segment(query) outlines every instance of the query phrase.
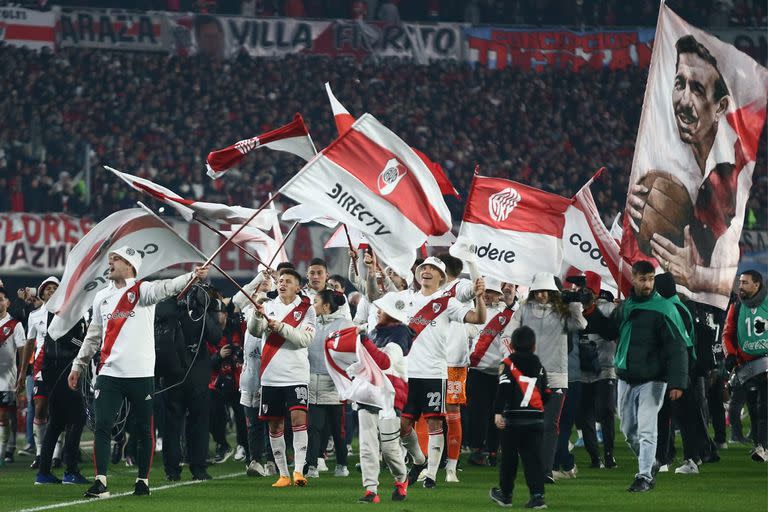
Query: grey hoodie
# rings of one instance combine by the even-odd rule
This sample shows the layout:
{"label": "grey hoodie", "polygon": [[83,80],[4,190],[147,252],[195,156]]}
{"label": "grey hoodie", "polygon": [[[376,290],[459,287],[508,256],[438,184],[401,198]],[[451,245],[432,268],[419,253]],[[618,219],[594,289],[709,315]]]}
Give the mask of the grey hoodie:
{"label": "grey hoodie", "polygon": [[339,395],[327,370],[325,356],[325,341],[330,333],[353,326],[348,317],[348,309],[339,308],[335,313],[317,316],[315,337],[308,349],[308,353],[310,365],[309,403],[317,405],[337,405],[341,402]]}

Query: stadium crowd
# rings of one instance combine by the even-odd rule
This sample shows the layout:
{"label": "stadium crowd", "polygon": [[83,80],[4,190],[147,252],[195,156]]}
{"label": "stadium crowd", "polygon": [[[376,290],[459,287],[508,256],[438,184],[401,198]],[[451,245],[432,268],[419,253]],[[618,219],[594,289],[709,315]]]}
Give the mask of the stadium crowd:
{"label": "stadium crowd", "polygon": [[[212,181],[204,173],[206,153],[282,125],[300,111],[318,148],[330,143],[336,134],[322,82],[330,81],[338,98],[356,116],[368,111],[412,145],[442,165],[461,194],[466,197],[474,167],[479,163],[481,174],[513,179],[566,196],[574,194],[599,166],[608,168],[592,191],[608,226],[624,202],[647,73],[645,69],[526,72],[510,69],[498,71],[445,62],[422,66],[391,60],[360,64],[350,60],[298,57],[270,60],[240,56],[234,61],[217,64],[200,58],[66,49],[53,53],[2,47],[0,65],[8,71],[0,79],[5,94],[0,101],[0,202],[7,210],[35,212],[58,211],[100,219],[112,212],[135,204],[136,196],[101,169],[102,163],[150,179],[189,198],[257,206],[299,168],[302,161],[278,152],[259,152],[222,180]],[[764,228],[768,194],[765,167],[765,145],[761,143],[745,225],[747,229]],[[83,170],[87,158],[93,172],[89,196],[86,192]],[[460,218],[463,205],[451,199],[449,203],[455,220]]]}

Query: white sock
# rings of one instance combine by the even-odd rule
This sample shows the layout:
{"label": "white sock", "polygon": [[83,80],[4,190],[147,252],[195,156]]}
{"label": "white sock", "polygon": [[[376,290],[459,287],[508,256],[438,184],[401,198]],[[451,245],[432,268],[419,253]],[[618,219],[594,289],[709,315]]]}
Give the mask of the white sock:
{"label": "white sock", "polygon": [[447,470],[449,470],[456,471],[457,467],[458,460],[448,459],[447,458],[446,469]]}
{"label": "white sock", "polygon": [[61,458],[62,447],[63,443],[61,441],[57,441],[54,450],[52,457],[53,458]]}
{"label": "white sock", "polygon": [[429,432],[427,464],[427,477],[435,480],[444,447],[445,441],[442,430],[441,428],[438,432]]}
{"label": "white sock", "polygon": [[42,448],[43,440],[47,429],[48,423],[47,421],[43,422],[39,422],[36,419],[33,424],[33,436],[35,441],[36,449],[36,456],[40,457]]}
{"label": "white sock", "polygon": [[280,474],[279,476],[290,477],[287,463],[285,438],[282,431],[274,435],[271,431],[269,435],[270,439],[270,445],[272,449],[273,455]]}
{"label": "white sock", "polygon": [[302,425],[293,427],[293,445],[295,462],[294,471],[303,474],[303,471],[306,460],[307,452],[308,438],[307,425]]}
{"label": "white sock", "polygon": [[107,485],[107,479],[106,475],[97,475],[96,474],[95,479],[100,481],[106,488]]}
{"label": "white sock", "polygon": [[416,431],[412,428],[407,436],[401,436],[401,440],[405,448],[415,464],[425,464],[426,459],[420,448]]}

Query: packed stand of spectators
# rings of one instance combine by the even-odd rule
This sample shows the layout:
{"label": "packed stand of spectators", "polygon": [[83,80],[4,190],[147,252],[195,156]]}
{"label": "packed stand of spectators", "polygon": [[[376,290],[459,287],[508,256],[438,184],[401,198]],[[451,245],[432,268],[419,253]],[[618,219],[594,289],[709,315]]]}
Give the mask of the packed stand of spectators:
{"label": "packed stand of spectators", "polygon": [[[138,196],[101,169],[103,163],[150,179],[188,197],[256,206],[302,165],[299,160],[279,152],[261,151],[246,160],[238,172],[231,172],[225,179],[212,181],[203,172],[206,153],[287,123],[295,112],[302,112],[318,148],[329,144],[336,134],[322,82],[330,81],[337,96],[355,116],[369,111],[408,142],[442,164],[461,193],[466,196],[475,164],[480,164],[481,174],[511,178],[564,195],[573,195],[600,165],[609,170],[595,187],[596,199],[608,223],[624,203],[647,71],[639,69],[543,73],[473,69],[457,63],[437,63],[425,67],[393,61],[361,66],[352,61],[291,57],[278,61],[240,57],[234,62],[217,64],[192,58],[82,50],[63,50],[55,54],[5,47],[0,52],[0,64],[10,72],[3,75],[2,123],[0,130],[0,201],[9,211],[62,211],[101,219],[112,212],[133,205]],[[756,191],[765,190],[764,144],[755,170]],[[93,174],[89,199],[80,173],[86,158],[86,147]],[[755,193],[750,208],[756,212],[766,211],[766,193]],[[451,203],[455,218],[460,218],[461,204]],[[764,224],[764,217],[758,214],[750,228]]]}

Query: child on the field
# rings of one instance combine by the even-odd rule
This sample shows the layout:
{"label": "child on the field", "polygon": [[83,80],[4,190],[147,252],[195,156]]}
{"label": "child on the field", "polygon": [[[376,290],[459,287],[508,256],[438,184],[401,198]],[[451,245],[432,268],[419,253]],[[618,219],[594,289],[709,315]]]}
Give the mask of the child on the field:
{"label": "child on the field", "polygon": [[501,431],[501,445],[502,455],[500,467],[500,486],[490,490],[490,498],[501,506],[511,506],[514,486],[518,465],[518,452],[522,461],[526,480],[531,497],[525,508],[542,509],[547,507],[544,501],[544,469],[542,465],[541,454],[544,403],[548,400],[551,391],[547,386],[546,373],[538,357],[533,353],[535,349],[535,335],[532,329],[524,325],[514,331],[511,338],[513,353],[502,362],[499,371],[499,385],[494,406],[495,424]]}

